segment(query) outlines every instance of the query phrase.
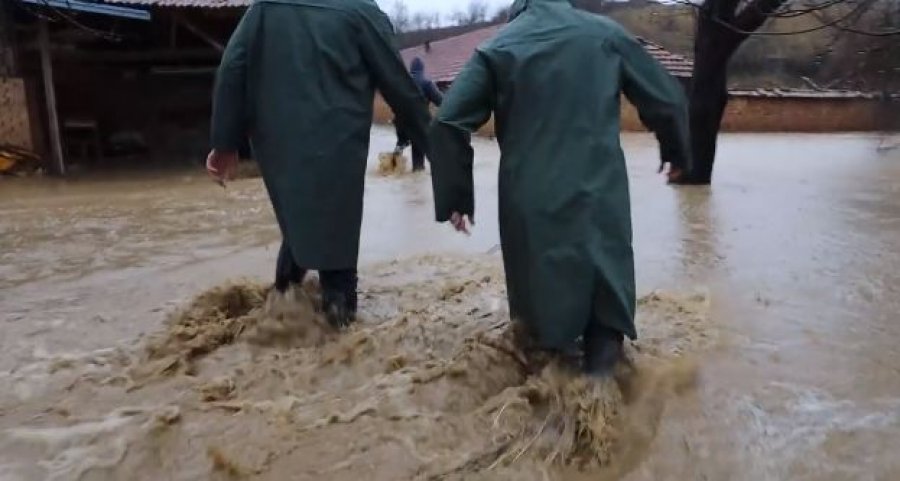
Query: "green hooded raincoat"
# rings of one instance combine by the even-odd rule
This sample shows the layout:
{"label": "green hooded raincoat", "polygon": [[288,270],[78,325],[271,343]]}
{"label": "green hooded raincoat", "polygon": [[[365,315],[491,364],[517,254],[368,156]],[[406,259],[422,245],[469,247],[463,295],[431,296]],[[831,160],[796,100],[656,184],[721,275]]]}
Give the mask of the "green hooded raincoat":
{"label": "green hooded raincoat", "polygon": [[620,96],[622,92],[636,106],[643,121],[659,138],[662,162],[685,168],[688,158],[686,101],[681,86],[620,26],[606,18],[575,9],[569,0],[517,0],[513,5],[510,23],[494,38],[478,48],[446,96],[430,134],[437,221],[447,221],[453,211],[474,214],[473,155],[468,135],[494,116],[502,155],[499,170],[499,220],[511,315],[528,326],[542,348],[569,349],[591,322],[599,322],[634,339],[635,289],[629,192],[626,168],[620,145]]}
{"label": "green hooded raincoat", "polygon": [[394,45],[392,25],[373,0],[258,0],[248,9],[229,42],[221,62],[215,86],[211,139],[213,148],[234,152],[248,134],[280,227],[297,265],[305,269],[334,270],[357,267],[365,176],[375,89],[379,89],[414,143],[425,146],[429,114],[421,94],[406,69]]}

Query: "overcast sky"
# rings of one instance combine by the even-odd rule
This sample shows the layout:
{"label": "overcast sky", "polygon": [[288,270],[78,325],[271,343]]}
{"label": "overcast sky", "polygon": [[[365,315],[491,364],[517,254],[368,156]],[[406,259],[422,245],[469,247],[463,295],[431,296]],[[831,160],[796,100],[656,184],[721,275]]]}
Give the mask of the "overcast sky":
{"label": "overcast sky", "polygon": [[[418,11],[435,12],[439,12],[442,14],[448,14],[458,10],[464,10],[470,0],[401,0],[408,6],[411,13]],[[502,7],[509,6],[513,0],[485,0],[490,7],[490,13],[493,13]],[[376,0],[385,12],[390,13],[395,0]]]}

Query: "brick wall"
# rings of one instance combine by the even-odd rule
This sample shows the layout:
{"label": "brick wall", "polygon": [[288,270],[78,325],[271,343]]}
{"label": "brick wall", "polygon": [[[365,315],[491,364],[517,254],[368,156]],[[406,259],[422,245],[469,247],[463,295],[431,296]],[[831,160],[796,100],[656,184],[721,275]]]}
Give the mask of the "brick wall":
{"label": "brick wall", "polygon": [[[887,102],[875,99],[855,98],[801,98],[735,97],[730,100],[723,123],[723,130],[749,132],[820,132],[900,130],[900,101]],[[621,123],[624,131],[644,131],[633,105],[623,100]],[[394,116],[379,95],[376,99],[375,112],[375,122],[388,123]],[[489,122],[480,132],[485,135],[494,135],[493,122]]]}

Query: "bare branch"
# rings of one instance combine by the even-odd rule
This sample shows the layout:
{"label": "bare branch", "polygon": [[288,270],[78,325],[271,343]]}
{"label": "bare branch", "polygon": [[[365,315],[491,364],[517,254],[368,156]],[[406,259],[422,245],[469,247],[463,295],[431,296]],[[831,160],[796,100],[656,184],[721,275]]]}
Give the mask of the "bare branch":
{"label": "bare branch", "polygon": [[900,36],[900,30],[896,30],[880,31],[876,32],[872,31],[868,31],[851,27],[844,26],[839,24],[834,24],[833,27],[837,29],[842,31],[859,35],[875,37],[881,37]]}
{"label": "bare branch", "polygon": [[[788,31],[756,31],[768,18],[779,16],[775,13],[780,6],[785,4],[787,0],[758,0],[751,3],[732,21],[728,21],[722,16],[711,13],[708,9],[704,9],[704,5],[712,0],[707,0],[702,6],[687,0],[676,0],[675,3],[689,6],[698,10],[700,14],[705,16],[717,24],[722,26],[735,33],[748,36],[785,36],[809,33],[829,28],[834,28],[851,33],[874,36],[887,36],[900,35],[900,31],[869,32],[847,26],[842,23],[872,4],[875,0],[865,0],[861,2],[848,12],[836,19],[824,19],[817,17],[822,23],[816,26],[803,29]],[[828,6],[832,6],[841,3],[855,3],[844,0],[830,0]],[[828,7],[820,8],[810,9],[808,13],[814,14]]]}
{"label": "bare branch", "polygon": [[[839,19],[839,22],[833,24],[834,28],[841,31],[858,35],[877,37],[900,36],[900,30],[870,31],[865,30],[850,26],[844,25],[843,23],[845,19]],[[817,12],[815,16],[820,22],[829,23],[832,21],[822,12]],[[863,11],[859,11],[859,15],[862,15]]]}
{"label": "bare branch", "polygon": [[849,3],[854,3],[847,0],[831,0],[824,3],[809,6],[805,8],[793,9],[784,9],[768,14],[769,17],[778,18],[794,18],[820,11],[825,10],[837,5]]}

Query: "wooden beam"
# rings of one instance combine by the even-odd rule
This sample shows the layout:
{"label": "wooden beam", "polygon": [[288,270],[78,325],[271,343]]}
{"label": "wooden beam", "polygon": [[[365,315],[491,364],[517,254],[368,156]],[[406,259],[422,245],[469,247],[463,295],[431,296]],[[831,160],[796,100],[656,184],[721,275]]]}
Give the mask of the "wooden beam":
{"label": "wooden beam", "polygon": [[40,17],[39,22],[38,40],[40,47],[42,72],[48,119],[48,127],[50,140],[51,166],[53,173],[60,175],[65,175],[66,171],[62,148],[62,144],[53,77],[52,62],[48,27],[46,18]]}
{"label": "wooden beam", "polygon": [[178,23],[184,28],[211,46],[220,53],[223,53],[225,49],[224,45],[210,35],[200,29],[181,15],[177,15],[175,18]]}
{"label": "wooden beam", "polygon": [[[69,48],[51,47],[51,50],[59,60],[83,62],[88,63],[124,63],[188,61],[207,62],[218,65],[221,54],[209,48],[193,49],[180,48],[175,50],[169,49],[144,50],[140,51],[97,51],[77,50]],[[31,52],[36,49],[32,48],[25,52]],[[40,46],[36,46],[38,51]]]}

